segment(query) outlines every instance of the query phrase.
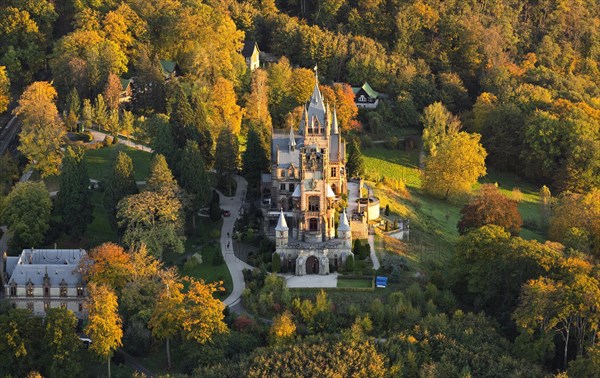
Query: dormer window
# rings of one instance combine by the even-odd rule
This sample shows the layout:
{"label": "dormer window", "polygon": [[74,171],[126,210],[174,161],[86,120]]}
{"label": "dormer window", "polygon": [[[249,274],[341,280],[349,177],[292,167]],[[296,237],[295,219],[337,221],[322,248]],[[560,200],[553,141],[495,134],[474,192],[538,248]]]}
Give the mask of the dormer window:
{"label": "dormer window", "polygon": [[82,286],[78,286],[77,289],[77,296],[83,296],[84,294],[84,290]]}
{"label": "dormer window", "polygon": [[15,281],[13,281],[10,286],[10,296],[16,296],[17,294],[17,287],[15,283],[13,282]]}
{"label": "dormer window", "polygon": [[33,284],[30,279],[26,286],[26,296],[31,297],[33,296],[34,292]]}

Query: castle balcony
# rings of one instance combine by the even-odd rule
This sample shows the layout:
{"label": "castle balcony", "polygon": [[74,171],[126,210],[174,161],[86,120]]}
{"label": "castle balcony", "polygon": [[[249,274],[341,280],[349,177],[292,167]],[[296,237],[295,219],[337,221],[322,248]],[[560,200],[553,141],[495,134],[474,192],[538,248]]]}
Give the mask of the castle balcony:
{"label": "castle balcony", "polygon": [[307,211],[305,214],[306,217],[309,218],[319,218],[321,214],[319,211]]}

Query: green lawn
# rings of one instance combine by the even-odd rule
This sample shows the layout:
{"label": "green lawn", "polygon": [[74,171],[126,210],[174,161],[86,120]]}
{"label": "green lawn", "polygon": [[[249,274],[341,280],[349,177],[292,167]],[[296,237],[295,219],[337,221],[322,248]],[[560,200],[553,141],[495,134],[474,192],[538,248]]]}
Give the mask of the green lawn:
{"label": "green lawn", "polygon": [[342,279],[338,278],[337,283],[337,287],[340,288],[371,288],[372,286],[372,279]]}
{"label": "green lawn", "polygon": [[413,149],[408,151],[396,150],[390,150],[380,145],[363,151],[363,155],[365,164],[365,177],[371,181],[377,181],[384,177],[400,179],[409,187],[414,188],[420,188],[421,182],[418,166],[418,149]]}
{"label": "green lawn", "polygon": [[121,144],[94,150],[88,150],[85,155],[89,176],[94,179],[101,180],[105,178],[109,172],[112,160],[118,151],[123,151],[129,155],[132,159],[134,168],[136,181],[143,181],[148,177],[150,168],[151,154],[147,152],[131,148]]}
{"label": "green lawn", "polygon": [[95,246],[108,241],[117,242],[117,234],[110,226],[107,213],[103,203],[102,193],[98,190],[94,190],[91,197],[91,201],[93,208],[93,219],[91,223],[84,234],[84,238],[90,246]]}

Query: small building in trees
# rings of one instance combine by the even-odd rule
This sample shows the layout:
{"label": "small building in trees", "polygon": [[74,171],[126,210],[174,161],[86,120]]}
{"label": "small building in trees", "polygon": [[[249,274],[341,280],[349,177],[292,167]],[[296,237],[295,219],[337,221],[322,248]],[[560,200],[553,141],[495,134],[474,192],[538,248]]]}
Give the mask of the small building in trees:
{"label": "small building in trees", "polygon": [[243,49],[242,50],[242,55],[245,59],[246,64],[250,70],[250,71],[254,71],[255,69],[259,68],[260,64],[260,51],[256,42],[252,40],[245,40]]}
{"label": "small building in trees", "polygon": [[131,100],[133,94],[132,87],[132,78],[128,79],[120,78],[121,86],[121,91],[119,97],[119,103],[129,103]]}
{"label": "small building in trees", "polygon": [[[325,103],[318,84],[318,77],[315,72],[315,86],[309,102],[304,108],[298,133],[291,129],[284,131],[273,130],[272,135],[271,174],[262,176],[262,192],[267,234],[275,237],[276,245],[276,253],[280,258],[282,270],[293,272],[297,275],[312,274],[326,274],[344,266],[348,257],[353,255],[351,250],[353,232],[366,230],[366,219],[350,223],[345,209],[338,214],[339,206],[338,202],[349,193],[346,172],[346,144],[339,130],[336,112]],[[358,203],[348,201],[349,211],[357,210]]]}
{"label": "small building in trees", "polygon": [[172,61],[161,60],[160,65],[161,71],[166,81],[167,81],[178,76],[180,71],[180,69],[176,62]]}
{"label": "small building in trees", "polygon": [[88,254],[82,249],[32,249],[24,249],[20,256],[9,256],[4,258],[3,265],[5,282],[4,289],[5,297],[14,308],[29,309],[35,316],[45,316],[48,309],[62,307],[71,310],[79,318],[84,318],[84,309],[83,305],[86,295],[86,291],[80,268],[80,261]]}
{"label": "small building in trees", "polygon": [[366,82],[360,87],[352,87],[355,97],[355,104],[360,108],[373,109],[377,108],[379,101],[380,93],[376,91]]}

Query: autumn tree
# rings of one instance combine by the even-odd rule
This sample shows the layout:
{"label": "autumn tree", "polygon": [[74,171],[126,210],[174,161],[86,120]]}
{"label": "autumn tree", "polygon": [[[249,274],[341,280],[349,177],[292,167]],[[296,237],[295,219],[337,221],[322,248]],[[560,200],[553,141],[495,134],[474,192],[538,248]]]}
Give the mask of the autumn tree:
{"label": "autumn tree", "polygon": [[180,190],[164,156],[160,154],[156,154],[153,158],[151,162],[150,174],[147,181],[146,190],[158,192],[166,191],[173,195]]}
{"label": "autumn tree", "polygon": [[284,55],[277,63],[269,65],[267,70],[268,74],[269,98],[269,111],[273,118],[275,126],[281,124],[286,114],[291,111],[293,107],[298,105],[297,103],[293,103],[289,94],[289,85],[292,75],[292,68],[288,59]]}
{"label": "autumn tree", "polygon": [[131,261],[132,257],[120,246],[113,243],[107,242],[90,250],[88,256],[82,260],[81,265],[84,277],[87,282],[92,282],[98,285],[105,285],[115,290],[120,291],[130,279],[134,272]]}
{"label": "autumn tree", "polygon": [[131,248],[139,248],[143,242],[152,254],[160,259],[166,250],[173,253],[183,253],[185,238],[183,234],[182,206],[180,200],[172,194],[164,191],[159,192],[145,191],[138,194],[130,195],[119,201],[117,216],[119,227],[124,230],[123,242]]}
{"label": "autumn tree", "polygon": [[106,358],[108,366],[108,376],[110,377],[110,358],[115,350],[122,345],[122,338],[123,334],[122,325],[122,321],[118,313],[118,300],[117,296],[112,289],[105,285],[101,284],[96,284],[92,282],[87,285],[88,296],[85,302],[84,307],[88,315],[88,319],[85,331],[93,341],[90,345],[90,350],[100,358]]}
{"label": "autumn tree", "polygon": [[425,166],[423,172],[423,187],[425,191],[437,197],[445,199],[467,193],[471,190],[472,185],[476,183],[477,179],[486,174],[485,160],[486,152],[479,142],[480,138],[479,134],[470,134],[465,132],[461,132],[452,137],[447,137],[438,144],[435,149],[436,152],[428,157],[425,162]]}
{"label": "autumn tree", "polygon": [[150,319],[148,325],[151,329],[153,335],[159,339],[166,339],[166,349],[168,366],[171,367],[170,339],[180,331],[185,314],[185,310],[183,306],[184,299],[183,286],[174,270],[169,270],[162,274],[162,280],[163,288],[158,297]]}
{"label": "autumn tree", "polygon": [[252,78],[250,92],[244,97],[245,103],[244,119],[251,123],[265,128],[270,129],[272,124],[271,117],[268,106],[268,96],[269,92],[268,79],[268,73],[260,68],[252,73]]}
{"label": "autumn tree", "polygon": [[559,196],[557,205],[553,207],[553,214],[550,222],[549,235],[551,239],[563,242],[576,232],[588,240],[581,245],[597,256],[600,255],[600,189],[594,189],[587,194],[565,193]]}
{"label": "autumn tree", "polygon": [[223,291],[222,282],[205,283],[203,280],[197,280],[191,277],[185,277],[184,279],[189,285],[184,298],[183,305],[185,309],[185,316],[182,323],[182,328],[187,339],[191,339],[201,344],[208,342],[216,334],[228,333],[227,325],[223,322],[224,316],[223,312],[225,305],[213,296],[215,292]]}
{"label": "autumn tree", "polygon": [[211,91],[211,106],[212,110],[211,119],[211,127],[214,133],[218,133],[223,129],[227,129],[235,135],[240,133],[243,110],[237,103],[237,96],[232,82],[224,78],[220,77],[216,79]]}
{"label": "autumn tree", "polygon": [[456,136],[461,126],[460,121],[446,109],[442,103],[436,102],[425,108],[420,120],[423,125],[423,148],[428,155],[434,155],[439,147],[445,140]]}
{"label": "autumn tree", "polygon": [[[65,121],[67,128],[71,131],[79,130],[78,128],[79,116],[81,105],[81,101],[76,89],[72,88],[68,95],[66,102],[66,110],[63,114],[63,118],[66,118]],[[66,117],[64,116],[66,112]]]}
{"label": "autumn tree", "polygon": [[21,117],[22,129],[19,135],[20,144],[18,148],[27,158],[29,162],[29,166],[39,170],[43,177],[58,173],[62,158],[61,145],[65,133],[63,124],[59,117],[55,102],[57,94],[52,85],[47,82],[34,82],[24,91],[19,100],[19,104],[13,113]]}
{"label": "autumn tree", "polygon": [[360,177],[365,172],[364,162],[360,148],[359,140],[357,138],[353,138],[348,145],[347,151],[348,155],[346,164],[347,174],[348,177]]}
{"label": "autumn tree", "polygon": [[219,177],[219,185],[223,187],[227,188],[229,195],[233,195],[233,184],[234,176],[239,166],[239,144],[236,136],[230,129],[223,129],[219,134],[217,141],[215,159],[215,169]]}
{"label": "autumn tree", "polygon": [[44,236],[49,227],[52,204],[49,194],[43,182],[35,182],[29,181],[17,183],[13,188],[5,200],[5,206],[0,215],[2,222],[8,226],[10,238],[9,245],[11,250],[18,254],[23,249],[43,245]]}
{"label": "autumn tree", "polygon": [[292,319],[292,314],[288,311],[287,311],[275,317],[271,326],[269,332],[270,339],[273,344],[282,343],[286,341],[291,339],[294,335],[296,330],[296,326]]}
{"label": "autumn tree", "polygon": [[0,315],[0,333],[5,336],[0,339],[0,351],[4,357],[0,361],[0,373],[6,376],[13,374],[24,376],[33,369],[38,359],[42,357],[41,353],[44,348],[41,344],[40,336],[43,331],[40,318],[31,316],[31,312],[26,309],[12,309]]}
{"label": "autumn tree", "polygon": [[109,220],[115,229],[117,225],[116,217],[117,209],[117,205],[121,199],[127,196],[139,192],[135,180],[132,160],[126,153],[119,151],[112,163],[111,173],[102,184],[104,185],[104,195],[103,200],[106,211],[109,217]]}
{"label": "autumn tree", "polygon": [[488,224],[493,224],[502,227],[508,231],[513,235],[518,235],[522,225],[522,219],[518,210],[516,201],[510,199],[503,195],[495,185],[488,184],[482,186],[477,196],[475,197],[460,210],[461,216],[457,226],[460,234],[464,234],[470,230],[478,228]]}
{"label": "autumn tree", "polygon": [[60,190],[58,193],[56,203],[57,212],[61,215],[63,223],[67,226],[68,232],[75,238],[80,237],[85,231],[92,218],[92,207],[90,199],[89,187],[90,182],[86,164],[84,158],[84,150],[80,148],[75,148],[67,147],[63,160],[60,178]]}
{"label": "autumn tree", "polygon": [[80,350],[81,342],[75,331],[77,324],[77,318],[73,312],[64,308],[49,308],[46,314],[44,326],[44,344],[48,349],[48,358],[45,362],[48,376],[77,376],[81,374],[82,370]]}
{"label": "autumn tree", "polygon": [[106,102],[108,109],[112,111],[118,110],[119,106],[119,101],[121,90],[121,82],[118,76],[111,72],[108,74],[108,78],[103,92],[103,96]]}
{"label": "autumn tree", "polygon": [[0,114],[5,112],[8,108],[8,105],[10,101],[10,81],[7,75],[5,66],[0,66]]}

